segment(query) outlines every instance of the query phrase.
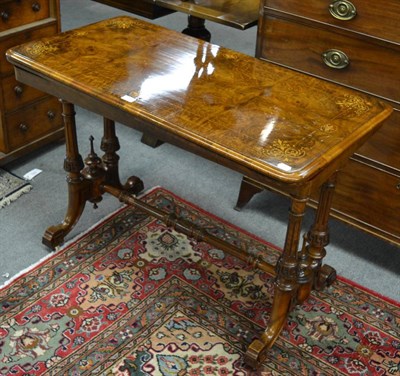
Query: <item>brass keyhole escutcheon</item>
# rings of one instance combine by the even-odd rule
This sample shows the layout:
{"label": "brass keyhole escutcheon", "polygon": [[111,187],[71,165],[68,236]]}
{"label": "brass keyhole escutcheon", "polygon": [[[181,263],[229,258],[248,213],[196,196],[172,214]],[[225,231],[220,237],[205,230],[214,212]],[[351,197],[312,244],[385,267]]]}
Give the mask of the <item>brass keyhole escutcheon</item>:
{"label": "brass keyhole escutcheon", "polygon": [[350,61],[347,55],[343,52],[339,50],[333,49],[324,52],[322,55],[323,60],[325,64],[331,68],[336,69],[343,69],[347,67],[349,65]]}
{"label": "brass keyhole escutcheon", "polygon": [[347,21],[353,19],[357,14],[356,8],[355,7],[350,1],[346,0],[338,0],[333,2],[332,2],[329,7],[329,11],[334,18],[341,20]]}

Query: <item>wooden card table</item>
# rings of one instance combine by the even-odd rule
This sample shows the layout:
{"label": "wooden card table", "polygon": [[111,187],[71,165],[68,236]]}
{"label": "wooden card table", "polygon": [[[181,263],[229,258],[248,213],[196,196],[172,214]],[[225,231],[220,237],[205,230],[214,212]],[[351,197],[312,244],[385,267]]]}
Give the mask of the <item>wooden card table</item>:
{"label": "wooden card table", "polygon": [[[15,67],[17,80],[60,98],[62,102],[66,141],[66,155],[64,166],[68,176],[68,207],[64,222],[46,229],[43,242],[53,248],[62,243],[81,215],[86,202],[98,203],[104,193],[112,194],[121,200],[166,221],[169,225],[201,241],[206,241],[276,276],[273,304],[268,326],[262,334],[250,344],[246,354],[247,363],[256,368],[264,359],[280,332],[293,305],[304,301],[313,289],[321,289],[335,279],[335,269],[323,264],[328,237],[328,218],[336,173],[358,147],[377,130],[380,124],[392,112],[391,108],[369,96],[261,61],[257,59],[129,17],[118,17],[13,48],[7,52],[7,58]],[[119,146],[115,130],[115,122],[133,127],[230,168],[288,195],[291,200],[285,244],[277,265],[272,265],[220,240],[188,223],[141,202],[134,196],[144,187],[138,177],[129,178],[126,184],[121,184],[118,172]],[[78,149],[74,104],[104,116],[104,135],[100,144],[105,156],[101,159],[92,151],[84,163]],[[302,220],[310,193],[319,187],[321,193],[314,224],[306,235],[303,247],[299,247]]]}

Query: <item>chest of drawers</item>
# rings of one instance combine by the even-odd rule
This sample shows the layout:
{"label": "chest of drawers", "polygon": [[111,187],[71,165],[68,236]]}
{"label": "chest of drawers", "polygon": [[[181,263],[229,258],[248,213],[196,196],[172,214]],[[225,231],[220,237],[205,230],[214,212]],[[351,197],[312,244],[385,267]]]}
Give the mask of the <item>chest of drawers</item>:
{"label": "chest of drawers", "polygon": [[332,214],[339,219],[396,244],[400,244],[400,32],[400,0],[390,0],[383,2],[372,2],[364,0],[334,0],[329,3],[316,0],[299,1],[295,0],[262,0],[258,29],[256,55],[262,59],[343,85],[373,94],[394,106],[394,113],[368,143],[359,149],[353,156],[349,165],[339,173]]}
{"label": "chest of drawers", "polygon": [[31,40],[57,34],[60,30],[59,0],[0,0],[0,166],[35,149],[45,144],[63,137],[63,131],[61,113],[61,106],[57,98],[51,97],[37,90],[17,82],[15,79],[12,65],[6,61],[5,52],[11,47]]}

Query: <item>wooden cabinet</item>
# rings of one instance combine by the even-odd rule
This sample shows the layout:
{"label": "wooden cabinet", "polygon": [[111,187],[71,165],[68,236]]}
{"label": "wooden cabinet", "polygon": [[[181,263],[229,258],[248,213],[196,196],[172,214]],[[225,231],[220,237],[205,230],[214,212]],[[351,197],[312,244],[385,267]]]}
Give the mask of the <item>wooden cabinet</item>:
{"label": "wooden cabinet", "polygon": [[372,2],[364,0],[335,0],[328,2],[317,0],[262,0],[258,29],[256,54],[259,58],[340,84],[373,94],[394,106],[394,113],[384,125],[352,158],[348,166],[339,173],[332,214],[339,219],[396,244],[400,244],[400,32],[400,1]]}
{"label": "wooden cabinet", "polygon": [[12,65],[6,61],[5,52],[11,47],[32,40],[60,33],[59,0],[0,0],[0,166],[45,144],[63,137],[63,131],[61,113],[61,105],[57,99],[16,81]]}

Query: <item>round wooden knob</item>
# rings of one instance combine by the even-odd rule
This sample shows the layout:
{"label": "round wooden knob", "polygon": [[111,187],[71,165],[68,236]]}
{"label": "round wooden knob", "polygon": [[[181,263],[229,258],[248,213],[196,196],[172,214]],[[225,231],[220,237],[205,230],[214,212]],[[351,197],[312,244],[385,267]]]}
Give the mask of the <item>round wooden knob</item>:
{"label": "round wooden knob", "polygon": [[3,11],[0,13],[1,19],[5,22],[7,22],[8,21],[10,16],[8,12],[7,11]]}
{"label": "round wooden knob", "polygon": [[22,133],[26,133],[27,132],[29,128],[28,125],[27,125],[23,123],[22,122],[19,126],[19,128]]}
{"label": "round wooden knob", "polygon": [[18,85],[14,87],[14,91],[16,95],[17,97],[18,95],[18,97],[22,95],[23,91],[23,88],[20,86]]}
{"label": "round wooden knob", "polygon": [[35,13],[36,12],[40,11],[41,7],[39,3],[33,3],[32,5],[32,9]]}

